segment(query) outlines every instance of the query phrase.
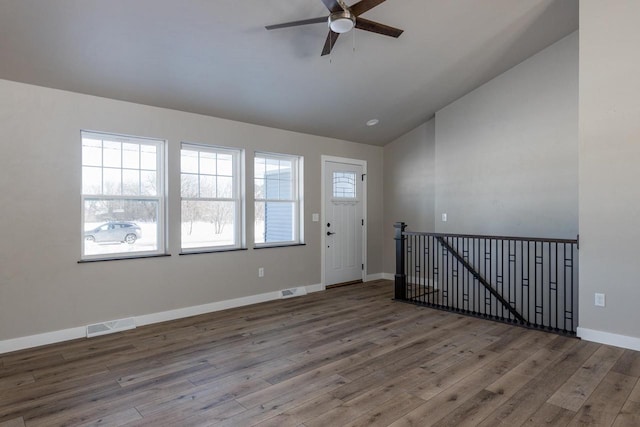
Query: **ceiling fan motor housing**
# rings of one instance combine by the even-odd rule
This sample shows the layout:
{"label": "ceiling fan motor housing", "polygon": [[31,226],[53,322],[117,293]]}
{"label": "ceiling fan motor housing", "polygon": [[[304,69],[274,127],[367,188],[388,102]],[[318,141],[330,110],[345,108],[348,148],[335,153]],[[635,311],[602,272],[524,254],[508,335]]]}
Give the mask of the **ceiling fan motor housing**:
{"label": "ceiling fan motor housing", "polygon": [[356,18],[354,14],[347,10],[336,12],[330,14],[328,20],[328,25],[331,30],[336,33],[345,33],[351,30],[355,25]]}

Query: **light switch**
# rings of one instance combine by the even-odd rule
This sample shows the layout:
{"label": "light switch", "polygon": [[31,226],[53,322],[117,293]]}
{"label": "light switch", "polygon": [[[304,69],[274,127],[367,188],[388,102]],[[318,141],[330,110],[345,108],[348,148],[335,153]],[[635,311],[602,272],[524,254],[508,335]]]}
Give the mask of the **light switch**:
{"label": "light switch", "polygon": [[447,213],[442,213],[442,222],[447,222]]}
{"label": "light switch", "polygon": [[313,213],[312,216],[312,221],[315,222],[319,222],[319,214],[317,213]]}

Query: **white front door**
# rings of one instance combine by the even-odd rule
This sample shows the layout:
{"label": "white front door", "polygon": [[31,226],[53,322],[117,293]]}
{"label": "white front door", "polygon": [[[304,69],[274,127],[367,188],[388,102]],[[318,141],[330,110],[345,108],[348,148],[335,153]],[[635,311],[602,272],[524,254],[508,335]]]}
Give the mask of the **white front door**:
{"label": "white front door", "polygon": [[363,277],[363,230],[364,225],[363,206],[363,169],[362,165],[326,161],[324,171],[324,197],[325,215],[324,219],[325,249],[325,285],[329,285],[359,280]]}

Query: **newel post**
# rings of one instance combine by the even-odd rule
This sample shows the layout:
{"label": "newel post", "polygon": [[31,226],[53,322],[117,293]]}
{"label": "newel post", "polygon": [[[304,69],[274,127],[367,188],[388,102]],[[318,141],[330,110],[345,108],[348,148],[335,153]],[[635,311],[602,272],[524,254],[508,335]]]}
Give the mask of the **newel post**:
{"label": "newel post", "polygon": [[405,263],[405,244],[406,238],[403,233],[407,225],[403,222],[398,222],[394,224],[395,231],[396,253],[396,263],[395,286],[394,298],[397,299],[402,300],[406,299],[406,284]]}

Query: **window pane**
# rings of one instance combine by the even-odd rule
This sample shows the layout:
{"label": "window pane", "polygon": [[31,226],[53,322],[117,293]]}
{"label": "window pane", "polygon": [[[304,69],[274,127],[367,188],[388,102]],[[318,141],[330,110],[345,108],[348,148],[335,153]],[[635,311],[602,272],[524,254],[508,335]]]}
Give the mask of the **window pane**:
{"label": "window pane", "polygon": [[198,152],[196,151],[182,149],[181,152],[181,171],[184,173],[198,173]]}
{"label": "window pane", "polygon": [[293,199],[293,195],[292,182],[291,180],[280,180],[279,183],[279,198],[285,200],[291,200]]}
{"label": "window pane", "polygon": [[265,242],[265,221],[264,223],[265,202],[255,202],[255,209],[254,214],[255,218],[254,225],[254,241],[257,245]]}
{"label": "window pane", "polygon": [[84,255],[101,255],[123,253],[154,251],[158,251],[158,219],[159,205],[158,201],[134,200],[106,200],[97,198],[95,199],[85,199],[84,208]]}
{"label": "window pane", "polygon": [[199,172],[202,174],[215,175],[216,173],[216,157],[217,157],[216,153],[212,153],[203,151],[204,152],[200,152],[200,168]]}
{"label": "window pane", "polygon": [[279,190],[280,184],[278,179],[267,179],[265,182],[265,198],[268,199],[278,199],[279,197]]}
{"label": "window pane", "polygon": [[123,181],[123,195],[140,195],[140,172],[137,170],[132,170],[126,169],[122,171]]}
{"label": "window pane", "polygon": [[277,175],[279,171],[279,167],[280,161],[277,159],[270,158],[266,158],[265,161],[265,173],[267,176],[271,176],[277,179]]}
{"label": "window pane", "polygon": [[121,148],[121,143],[113,141],[103,141],[103,166],[108,167],[121,168],[121,155],[122,157]]}
{"label": "window pane", "polygon": [[102,166],[102,141],[94,139],[86,138],[82,138],[82,164],[86,166]]}
{"label": "window pane", "polygon": [[140,166],[140,156],[139,152],[140,147],[139,144],[123,143],[122,146],[122,167],[130,169],[138,169]]}
{"label": "window pane", "polygon": [[144,170],[140,172],[141,180],[141,195],[154,196],[158,195],[157,190],[157,176],[156,172],[152,171],[144,171]]}
{"label": "window pane", "polygon": [[217,198],[233,198],[233,177],[227,177],[219,176],[217,179]]}
{"label": "window pane", "polygon": [[289,171],[290,172],[292,168],[292,162],[289,160],[280,160],[280,170],[285,172]]}
{"label": "window pane", "polygon": [[182,200],[182,248],[195,248],[225,246],[232,246],[236,245],[234,217],[235,219],[235,202],[201,201],[188,201]]}
{"label": "window pane", "polygon": [[225,176],[232,176],[233,172],[233,167],[232,156],[229,154],[217,154],[217,174]]}
{"label": "window pane", "polygon": [[255,198],[258,199],[263,199],[265,196],[265,181],[264,179],[256,178],[254,181],[254,188]]}
{"label": "window pane", "polygon": [[295,240],[294,225],[294,220],[295,204],[292,202],[256,202],[255,211],[255,243],[262,243],[289,242]]}
{"label": "window pane", "polygon": [[121,169],[103,168],[103,194],[108,195],[122,195]]}
{"label": "window pane", "polygon": [[200,175],[200,192],[199,197],[206,198],[216,198],[216,177],[208,175]]}
{"label": "window pane", "polygon": [[181,193],[182,197],[186,197],[191,198],[198,197],[199,190],[198,187],[198,176],[191,174],[181,174]]}
{"label": "window pane", "polygon": [[352,172],[333,172],[333,197],[340,198],[356,198],[356,173]]}
{"label": "window pane", "polygon": [[265,165],[266,159],[261,157],[256,157],[254,163],[254,175],[256,179],[264,179],[266,167]]}
{"label": "window pane", "polygon": [[83,175],[82,178],[83,194],[100,194],[102,190],[102,168],[98,167],[83,167],[82,170]]}
{"label": "window pane", "polygon": [[156,170],[157,166],[157,158],[156,147],[151,145],[140,145],[141,157],[141,169]]}

